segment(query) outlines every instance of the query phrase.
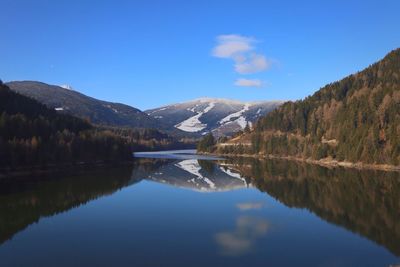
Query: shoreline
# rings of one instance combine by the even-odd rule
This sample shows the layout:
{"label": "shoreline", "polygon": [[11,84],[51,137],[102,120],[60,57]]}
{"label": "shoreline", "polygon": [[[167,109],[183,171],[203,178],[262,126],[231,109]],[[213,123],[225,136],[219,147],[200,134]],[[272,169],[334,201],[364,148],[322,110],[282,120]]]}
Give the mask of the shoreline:
{"label": "shoreline", "polygon": [[281,156],[266,154],[268,155],[250,154],[225,154],[217,153],[201,152],[197,153],[203,154],[207,154],[220,156],[227,157],[242,157],[246,158],[267,159],[278,159],[294,161],[317,165],[324,167],[339,167],[356,169],[363,170],[375,170],[396,172],[400,172],[400,166],[385,164],[366,164],[361,162],[357,163],[327,159],[316,160],[312,159],[306,159],[297,157],[289,156]]}

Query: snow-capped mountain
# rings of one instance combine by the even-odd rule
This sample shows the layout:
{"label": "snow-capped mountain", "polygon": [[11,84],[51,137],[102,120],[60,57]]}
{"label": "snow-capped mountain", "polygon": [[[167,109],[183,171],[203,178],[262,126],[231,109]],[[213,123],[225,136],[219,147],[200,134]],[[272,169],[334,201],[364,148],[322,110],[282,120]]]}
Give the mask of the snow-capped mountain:
{"label": "snow-capped mountain", "polygon": [[230,135],[237,131],[245,128],[249,123],[249,126],[257,120],[283,103],[283,101],[243,102],[224,99],[201,98],[191,101],[165,106],[158,108],[145,111],[149,115],[170,127],[174,127],[188,133],[205,134],[211,132],[216,136]]}

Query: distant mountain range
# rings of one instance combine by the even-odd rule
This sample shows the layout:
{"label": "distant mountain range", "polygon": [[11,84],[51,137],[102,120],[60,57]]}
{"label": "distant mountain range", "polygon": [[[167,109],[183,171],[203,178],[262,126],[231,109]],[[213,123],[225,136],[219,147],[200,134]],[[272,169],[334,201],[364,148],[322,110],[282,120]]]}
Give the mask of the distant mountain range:
{"label": "distant mountain range", "polygon": [[230,135],[240,130],[242,130],[248,125],[250,126],[260,118],[276,108],[283,103],[282,101],[244,102],[224,99],[204,98],[194,100],[165,106],[144,111],[150,116],[165,124],[170,128],[175,128],[188,133],[199,134],[203,135],[210,132],[215,136]]}
{"label": "distant mountain range", "polygon": [[41,82],[31,81],[16,81],[7,83],[8,87],[12,90],[26,96],[33,98],[51,108],[63,113],[67,113],[88,120],[94,124],[123,127],[140,128],[155,128],[163,130],[168,128],[161,122],[148,115],[140,110],[124,104],[108,102],[96,99],[85,95],[74,90],[68,85],[59,86],[46,84]]}
{"label": "distant mountain range", "polygon": [[279,106],[284,102],[280,101],[250,102],[246,103],[231,100],[204,98],[154,109],[143,112],[136,108],[120,103],[115,103],[99,100],[85,95],[76,91],[69,85],[65,85],[57,86],[35,81],[14,81],[7,84],[10,89],[21,94],[32,98],[61,113],[67,113],[89,121],[94,124],[119,127],[142,128],[152,128],[164,131],[182,137],[198,137],[205,133],[212,132],[215,136],[230,135],[252,124],[259,118]]}

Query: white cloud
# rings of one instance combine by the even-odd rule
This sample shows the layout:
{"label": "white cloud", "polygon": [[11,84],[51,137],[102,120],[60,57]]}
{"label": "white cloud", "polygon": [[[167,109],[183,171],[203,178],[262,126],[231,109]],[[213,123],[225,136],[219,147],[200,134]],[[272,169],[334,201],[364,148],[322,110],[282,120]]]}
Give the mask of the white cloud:
{"label": "white cloud", "polygon": [[221,58],[231,58],[237,55],[253,50],[255,48],[251,45],[255,42],[254,38],[237,35],[231,34],[233,35],[221,35],[217,37],[217,46],[213,50],[213,56]]}
{"label": "white cloud", "polygon": [[235,86],[248,87],[261,87],[263,86],[263,82],[261,80],[255,79],[249,79],[239,78],[241,79],[237,79],[234,84]]}
{"label": "white cloud", "polygon": [[253,73],[260,72],[267,69],[270,65],[265,56],[258,54],[252,54],[243,61],[236,61],[235,64],[235,71],[241,74],[248,74]]}
{"label": "white cloud", "polygon": [[217,37],[217,44],[214,48],[212,54],[214,57],[230,59],[234,60],[234,67],[235,71],[241,74],[248,74],[260,72],[265,70],[269,68],[270,63],[263,54],[257,53],[255,52],[256,48],[254,45],[257,41],[255,38],[232,34],[230,35],[221,35]]}

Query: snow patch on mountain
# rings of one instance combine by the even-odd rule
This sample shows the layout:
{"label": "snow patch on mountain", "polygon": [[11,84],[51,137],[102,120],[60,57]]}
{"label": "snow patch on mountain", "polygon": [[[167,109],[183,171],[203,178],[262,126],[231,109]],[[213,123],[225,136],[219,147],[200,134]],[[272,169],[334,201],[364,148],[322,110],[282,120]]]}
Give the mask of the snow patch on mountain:
{"label": "snow patch on mountain", "polygon": [[168,107],[162,107],[162,108],[155,110],[154,110],[151,112],[145,112],[149,115],[151,115],[157,112],[158,112],[162,111],[167,110]]}
{"label": "snow patch on mountain", "polygon": [[[215,102],[210,102],[206,108],[202,111],[198,112],[197,114],[189,118],[182,122],[175,125],[175,128],[177,128],[183,131],[190,132],[198,132],[206,128],[208,124],[204,124],[200,121],[200,117],[208,112],[213,108],[215,107]],[[193,112],[195,112],[194,109],[193,107]]]}
{"label": "snow patch on mountain", "polygon": [[169,105],[154,109],[146,110],[147,114],[165,124],[172,130],[182,132],[180,133],[189,136],[200,136],[211,132],[216,137],[231,135],[237,131],[245,129],[247,125],[250,125],[269,112],[281,104],[281,102],[277,101],[242,102],[228,99],[206,98],[200,98],[195,100]]}
{"label": "snow patch on mountain", "polygon": [[69,90],[74,90],[72,86],[65,84],[64,85],[60,85],[61,88]]}
{"label": "snow patch on mountain", "polygon": [[204,110],[203,114],[207,113],[208,112],[213,108],[215,107],[215,102],[210,102],[207,108],[205,109]]}
{"label": "snow patch on mountain", "polygon": [[207,127],[205,126],[207,125],[202,124],[199,119],[201,117],[202,113],[198,113],[197,115],[193,116],[182,122],[174,126],[177,128],[183,131],[190,132],[197,132],[202,130]]}
{"label": "snow patch on mountain", "polygon": [[192,112],[194,113],[197,111],[195,111],[198,106],[200,105],[198,104],[195,105],[195,106],[191,108],[187,108],[187,110]]}
{"label": "snow patch on mountain", "polygon": [[103,105],[106,107],[112,110],[113,112],[118,113],[119,113],[119,111],[111,106],[112,105]]}
{"label": "snow patch on mountain", "polygon": [[[243,108],[237,112],[231,114],[227,116],[219,121],[219,124],[222,125],[235,122],[243,129],[245,128],[248,123],[245,117],[241,115],[243,115],[246,111],[248,111],[251,105],[252,104],[247,103],[245,104],[244,104]],[[237,118],[236,120],[232,121],[232,119],[234,119]]]}
{"label": "snow patch on mountain", "polygon": [[220,120],[220,122],[219,122],[221,125],[229,122],[234,118],[238,118],[238,117],[242,116],[243,113],[249,110],[250,104],[248,103],[246,103],[243,108],[243,109],[229,115]]}
{"label": "snow patch on mountain", "polygon": [[239,126],[243,129],[246,127],[247,123],[246,119],[242,116],[240,117],[234,122],[238,123]]}
{"label": "snow patch on mountain", "polygon": [[186,102],[182,102],[185,103],[198,103],[198,102],[202,103],[206,103],[211,102],[223,104],[232,105],[239,105],[243,103],[237,100],[221,98],[215,98],[205,97],[201,97],[203,98],[199,98]]}

